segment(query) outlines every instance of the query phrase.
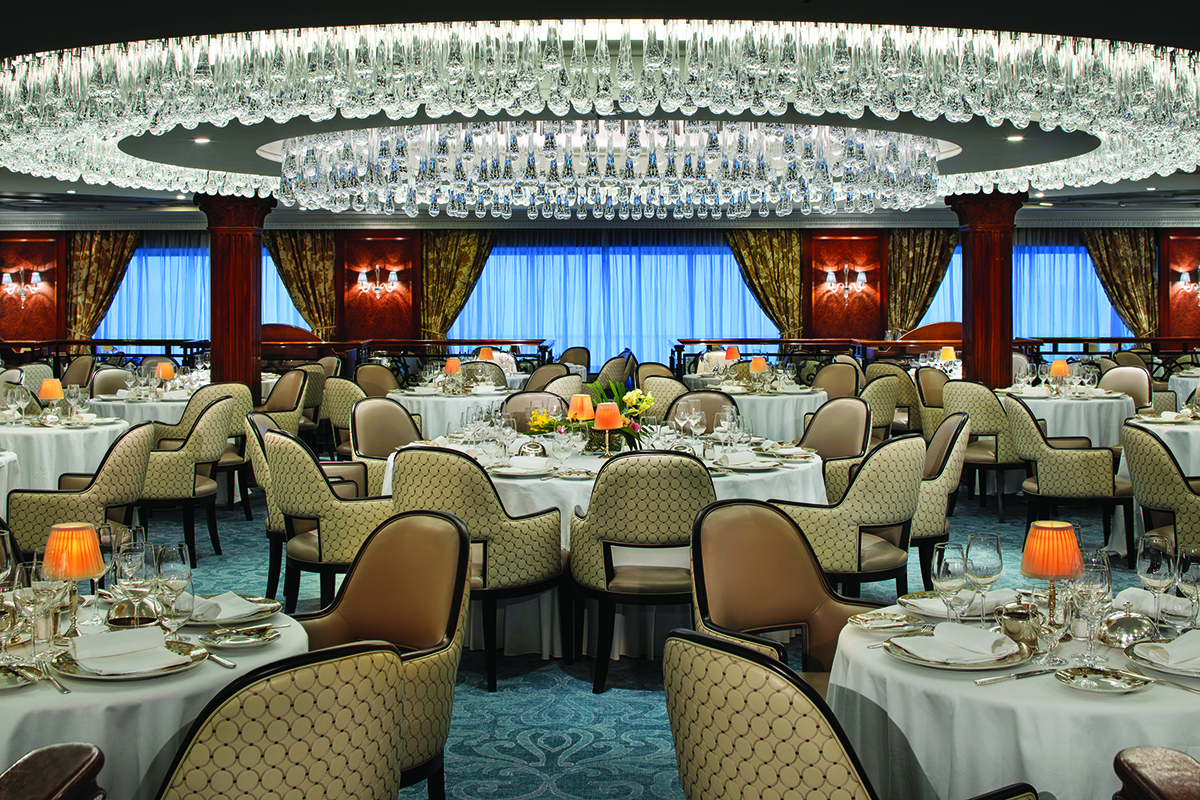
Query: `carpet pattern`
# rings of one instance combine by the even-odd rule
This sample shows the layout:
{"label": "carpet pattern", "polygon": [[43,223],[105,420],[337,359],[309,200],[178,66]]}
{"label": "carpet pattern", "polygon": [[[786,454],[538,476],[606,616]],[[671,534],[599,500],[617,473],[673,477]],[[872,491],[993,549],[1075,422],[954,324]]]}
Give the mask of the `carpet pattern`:
{"label": "carpet pattern", "polygon": [[[445,758],[448,795],[458,798],[602,798],[609,800],[682,797],[664,703],[660,664],[657,660],[625,658],[611,664],[607,692],[599,696],[591,694],[592,659],[566,667],[558,660],[543,661],[535,655],[499,658],[499,691],[490,695],[486,690],[483,653],[466,651],[460,667],[452,728]],[[266,511],[260,491],[252,493],[255,521],[246,522],[239,508],[219,511],[218,520],[224,555],[215,556],[200,524],[197,538],[200,560],[193,577],[197,593],[228,591],[260,595],[265,590],[267,553],[262,523]],[[1019,497],[1007,497],[1007,521],[1000,525],[992,502],[983,510],[963,493],[952,519],[951,540],[965,544],[970,532],[993,532],[1001,535],[1005,572],[997,587],[1022,587],[1034,585],[1018,573],[1026,510]],[[155,544],[183,541],[179,515],[164,511],[151,520],[149,536]],[[1100,544],[1101,522],[1097,509],[1063,509],[1060,517],[1081,524],[1085,544]],[[317,577],[307,573],[301,580],[299,611],[318,610]],[[865,584],[862,596],[887,602],[895,600],[894,583]],[[1137,576],[1114,558],[1114,592],[1138,584]],[[922,586],[914,550],[909,569],[910,590]],[[424,783],[402,790],[400,797],[426,797]]]}

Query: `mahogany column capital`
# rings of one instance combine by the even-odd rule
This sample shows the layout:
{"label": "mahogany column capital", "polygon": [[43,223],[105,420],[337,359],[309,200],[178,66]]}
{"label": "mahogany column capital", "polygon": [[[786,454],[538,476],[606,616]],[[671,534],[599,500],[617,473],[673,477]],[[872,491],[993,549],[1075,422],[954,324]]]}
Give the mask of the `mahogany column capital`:
{"label": "mahogany column capital", "polygon": [[945,198],[945,202],[957,215],[961,229],[1013,229],[1015,225],[1015,213],[1020,210],[1028,199],[1028,194],[1024,192],[1011,194],[1007,193],[993,192],[968,195],[950,195]]}
{"label": "mahogany column capital", "polygon": [[261,231],[264,227],[266,217],[277,204],[275,197],[256,197],[222,196],[195,194],[192,201],[207,216],[209,229],[250,230]]}

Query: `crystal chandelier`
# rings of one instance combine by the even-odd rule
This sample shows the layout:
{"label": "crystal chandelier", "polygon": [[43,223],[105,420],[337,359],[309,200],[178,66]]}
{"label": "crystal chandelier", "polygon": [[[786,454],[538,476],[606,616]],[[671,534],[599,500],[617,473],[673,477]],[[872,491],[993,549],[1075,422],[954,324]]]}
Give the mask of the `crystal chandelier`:
{"label": "crystal chandelier", "polygon": [[1088,132],[1102,143],[1087,155],[1044,164],[938,177],[938,194],[1062,188],[1194,170],[1200,159],[1200,112],[1194,51],[1060,36],[955,29],[752,21],[649,20],[645,21],[453,22],[267,31],[133,42],[21,56],[0,63],[0,166],[38,176],[151,189],[241,195],[272,194],[281,188],[277,176],[196,169],[142,160],[119,150],[121,138],[207,124],[282,122],[305,116],[320,123],[334,118],[449,119],[462,123],[480,118],[659,117],[702,120],[836,113],[857,121],[870,111],[878,126],[903,114],[959,122],[982,116],[988,124]]}
{"label": "crystal chandelier", "polygon": [[637,119],[447,123],[335,132],[284,141],[282,179],[277,195],[282,203],[301,207],[415,215],[425,206],[431,215],[511,217],[515,208],[524,208],[531,219],[584,217],[611,219],[672,218],[746,217],[756,210],[758,215],[848,211],[871,213],[876,208],[904,210],[930,203],[936,197],[938,141],[925,137],[869,130],[775,123],[644,120]]}

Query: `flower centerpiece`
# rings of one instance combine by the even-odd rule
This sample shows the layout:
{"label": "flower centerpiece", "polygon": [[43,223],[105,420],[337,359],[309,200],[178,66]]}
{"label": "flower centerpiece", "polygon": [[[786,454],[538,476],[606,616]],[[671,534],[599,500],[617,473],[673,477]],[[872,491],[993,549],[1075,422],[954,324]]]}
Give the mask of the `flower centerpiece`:
{"label": "flower centerpiece", "polygon": [[[606,387],[598,382],[589,387],[600,403],[616,403],[622,426],[608,432],[620,436],[631,450],[639,448],[643,431],[639,418],[654,405],[654,399],[639,389],[628,391],[611,380]],[[571,422],[586,426],[590,430],[588,450],[604,450],[605,432],[595,430],[594,414],[589,401],[586,413],[574,413],[568,415]]]}

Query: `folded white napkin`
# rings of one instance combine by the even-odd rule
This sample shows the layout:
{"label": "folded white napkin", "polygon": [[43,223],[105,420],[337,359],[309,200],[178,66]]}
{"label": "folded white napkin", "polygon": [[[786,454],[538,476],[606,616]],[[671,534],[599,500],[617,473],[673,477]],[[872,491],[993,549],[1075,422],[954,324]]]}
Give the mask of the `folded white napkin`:
{"label": "folded white napkin", "polygon": [[162,399],[167,400],[186,400],[190,398],[190,394],[187,390],[181,389],[167,391],[162,394]]}
{"label": "folded white napkin", "polygon": [[164,647],[164,632],[155,625],[126,631],[107,632],[79,637],[72,640],[75,660],[82,668],[95,673],[109,675],[122,674],[160,669],[188,663],[189,658],[172,652]]}
{"label": "folded white napkin", "polygon": [[514,468],[530,471],[537,471],[549,469],[551,463],[549,458],[530,456],[515,456],[509,459],[510,466]]}
{"label": "folded white napkin", "polygon": [[249,602],[232,592],[227,592],[210,599],[195,597],[192,619],[203,622],[216,622],[236,620],[249,616],[260,610],[260,606]]}
{"label": "folded white napkin", "polygon": [[[928,598],[910,598],[906,602],[921,615],[946,618],[946,607],[941,598],[936,595]],[[992,614],[997,607],[1015,601],[1018,597],[1016,591],[1011,589],[998,589],[988,593],[986,603],[983,607],[986,615]],[[980,610],[980,597],[977,592],[963,613],[966,616],[979,616]]]}
{"label": "folded white napkin", "polygon": [[747,451],[737,451],[730,453],[726,453],[717,458],[715,463],[721,466],[739,466],[754,463],[757,459],[754,453]]}
{"label": "folded white napkin", "polygon": [[791,457],[807,455],[816,455],[813,451],[808,448],[800,447],[787,447],[781,446],[774,451],[777,455]]}
{"label": "folded white napkin", "polygon": [[481,385],[477,385],[472,388],[472,394],[491,394],[496,391],[496,387],[490,384],[483,384]]}
{"label": "folded white napkin", "polygon": [[1108,390],[1097,388],[1091,388],[1090,391],[1094,396],[1100,397],[1104,396],[1108,394]]}
{"label": "folded white napkin", "polygon": [[[1154,595],[1146,589],[1135,587],[1131,587],[1122,591],[1114,597],[1113,606],[1115,610],[1123,610],[1126,604],[1130,604],[1133,611],[1149,616],[1153,616],[1155,610]],[[1190,615],[1191,607],[1190,601],[1186,598],[1180,598],[1172,595],[1164,594],[1160,596],[1161,608],[1164,613],[1177,617],[1186,615]]]}
{"label": "folded white napkin", "polygon": [[983,663],[997,660],[1017,652],[1019,648],[1016,642],[1001,634],[978,628],[954,623],[942,623],[934,628],[933,636],[898,637],[892,640],[897,646],[924,660],[960,664]]}
{"label": "folded white napkin", "polygon": [[769,439],[765,439],[760,443],[759,448],[764,452],[776,452],[782,447],[781,443]]}
{"label": "folded white napkin", "polygon": [[1146,658],[1162,665],[1189,668],[1195,668],[1200,667],[1200,630],[1191,630],[1171,642],[1166,644],[1150,643],[1140,643],[1135,646],[1136,652]]}
{"label": "folded white napkin", "polygon": [[1037,397],[1044,397],[1049,395],[1048,387],[1042,385],[1037,386],[1015,387],[1013,390],[1024,396]]}
{"label": "folded white napkin", "polygon": [[96,421],[98,415],[91,413],[80,412],[75,414],[73,418],[74,421],[80,423],[87,423]]}
{"label": "folded white napkin", "polygon": [[118,398],[124,398],[130,395],[130,391],[126,389],[118,389],[115,396]]}
{"label": "folded white napkin", "polygon": [[434,394],[437,390],[437,388],[432,386],[418,386],[412,387],[411,391],[415,394],[420,395],[429,395]]}

